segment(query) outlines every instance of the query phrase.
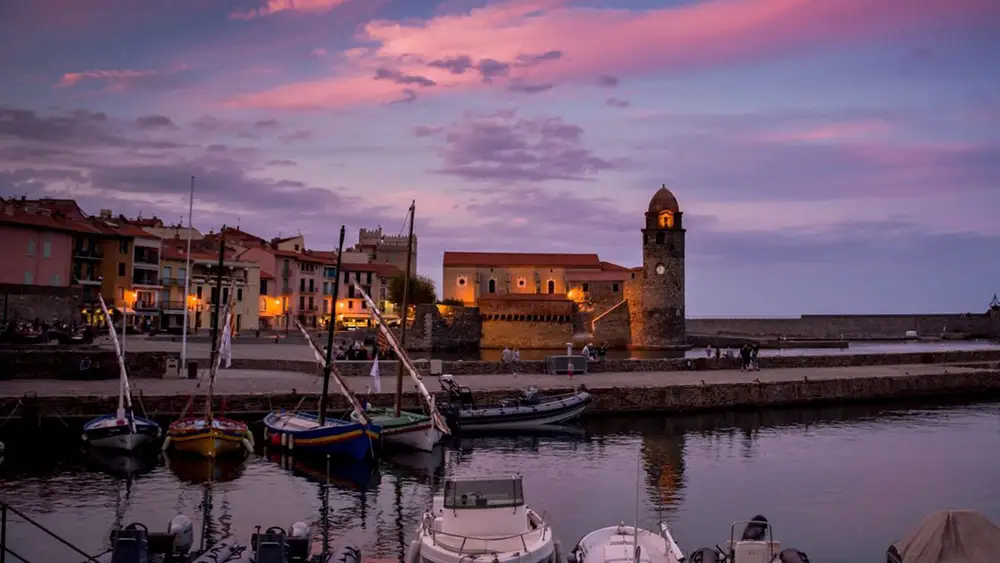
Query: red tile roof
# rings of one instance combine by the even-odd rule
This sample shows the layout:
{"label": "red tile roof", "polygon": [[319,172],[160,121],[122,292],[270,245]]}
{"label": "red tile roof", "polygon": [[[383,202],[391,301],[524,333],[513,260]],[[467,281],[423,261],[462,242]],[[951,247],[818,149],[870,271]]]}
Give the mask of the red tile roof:
{"label": "red tile roof", "polygon": [[597,254],[564,254],[542,253],[505,253],[483,252],[461,252],[445,251],[442,265],[446,267],[462,266],[483,267],[515,267],[519,266],[536,267],[586,268],[601,268],[601,262]]}
{"label": "red tile roof", "polygon": [[0,224],[16,225],[21,227],[75,233],[98,234],[101,232],[85,221],[73,220],[60,213],[52,214],[52,211],[38,213],[18,206],[5,203],[0,211]]}
{"label": "red tile roof", "polygon": [[567,280],[572,281],[588,282],[615,281],[621,282],[626,280],[631,276],[628,271],[623,269],[619,271],[597,271],[579,270],[567,272],[566,275]]}
{"label": "red tile roof", "polygon": [[265,280],[271,280],[276,279],[275,276],[265,271],[261,270],[260,273],[260,279]]}
{"label": "red tile roof", "polygon": [[627,271],[630,269],[610,262],[605,261],[601,261],[600,264],[602,270],[609,271]]}
{"label": "red tile roof", "polygon": [[230,227],[223,227],[222,232],[227,238],[233,238],[245,241],[260,243],[266,243],[265,240],[257,236],[241,230],[239,227],[234,228]]}

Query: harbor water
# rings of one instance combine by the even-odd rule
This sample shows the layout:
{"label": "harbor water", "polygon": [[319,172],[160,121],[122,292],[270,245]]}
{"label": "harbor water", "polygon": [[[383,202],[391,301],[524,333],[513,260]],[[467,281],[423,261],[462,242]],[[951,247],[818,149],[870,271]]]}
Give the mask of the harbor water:
{"label": "harbor water", "polygon": [[[652,527],[660,515],[669,521],[683,550],[726,543],[732,522],[763,514],[772,522],[777,540],[807,552],[814,563],[884,562],[884,550],[930,512],[942,508],[973,508],[1000,524],[1000,402],[934,405],[878,405],[806,410],[781,410],[674,417],[630,417],[584,420],[576,430],[530,435],[462,438],[433,453],[390,454],[375,467],[347,466],[260,451],[242,463],[156,458],[130,468],[114,458],[98,459],[82,452],[74,441],[56,442],[0,427],[0,440],[7,442],[7,456],[0,468],[0,498],[92,554],[105,550],[113,523],[142,522],[159,532],[176,513],[188,514],[201,531],[203,507],[209,507],[208,535],[234,535],[246,542],[256,526],[288,526],[299,519],[312,525],[317,538],[326,530],[333,545],[351,543],[361,547],[365,557],[401,558],[420,516],[447,475],[523,474],[527,502],[546,517],[566,548],[590,530],[623,521]],[[7,545],[30,561],[75,563],[83,558],[10,515]],[[329,516],[322,519],[323,497],[328,498]]]}

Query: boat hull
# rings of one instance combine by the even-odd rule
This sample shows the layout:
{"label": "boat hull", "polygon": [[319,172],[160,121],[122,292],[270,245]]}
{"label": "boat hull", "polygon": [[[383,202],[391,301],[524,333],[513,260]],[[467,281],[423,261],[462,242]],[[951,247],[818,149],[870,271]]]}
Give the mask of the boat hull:
{"label": "boat hull", "polygon": [[318,423],[318,416],[310,413],[288,413],[272,412],[265,417],[266,437],[269,446],[283,448],[289,451],[310,451],[361,460],[376,457],[383,430],[378,425],[333,419],[328,420],[321,427]]}
{"label": "boat hull", "polygon": [[651,563],[679,563],[684,561],[684,555],[674,539],[665,523],[660,523],[660,533],[621,524],[596,530],[586,535],[572,550],[570,560],[574,563],[605,563],[609,561],[636,560],[636,546],[641,550],[643,561],[647,560]]}
{"label": "boat hull", "polygon": [[83,441],[92,447],[106,449],[125,451],[134,451],[152,443],[159,439],[161,432],[160,426],[154,421],[140,417],[133,417],[135,428],[134,432],[125,419],[118,419],[117,415],[112,414],[96,418],[86,423],[83,428]]}
{"label": "boat hull", "polygon": [[[422,451],[433,451],[434,447],[440,442],[444,434],[436,428],[430,417],[420,414],[402,411],[401,416],[397,417],[392,409],[373,408],[364,413],[375,424],[382,428],[382,438],[387,445],[397,446]],[[352,412],[352,419],[357,415]]]}
{"label": "boat hull", "polygon": [[525,405],[510,407],[493,406],[483,408],[467,407],[450,410],[449,416],[459,430],[465,432],[481,430],[515,430],[535,428],[542,426],[566,423],[580,417],[587,407],[592,397],[589,393],[581,391],[569,397],[553,400],[543,401],[536,405]]}
{"label": "boat hull", "polygon": [[240,453],[244,454],[253,450],[253,438],[245,423],[223,418],[213,418],[210,425],[205,419],[192,419],[179,420],[171,424],[167,433],[167,447],[176,451],[208,457],[215,457]]}

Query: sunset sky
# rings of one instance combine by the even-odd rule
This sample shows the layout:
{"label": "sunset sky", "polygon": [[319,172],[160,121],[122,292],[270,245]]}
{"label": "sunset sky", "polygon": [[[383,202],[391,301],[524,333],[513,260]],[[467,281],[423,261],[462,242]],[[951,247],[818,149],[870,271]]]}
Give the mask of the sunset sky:
{"label": "sunset sky", "polygon": [[982,312],[1000,285],[1000,1],[983,0],[2,0],[0,9],[0,196],[75,197],[90,214],[102,209],[176,222],[186,216],[189,176],[196,176],[195,225],[204,231],[229,223],[266,238],[303,232],[309,248],[331,248],[343,222],[353,242],[359,228],[379,225],[398,235],[410,200],[416,198],[420,272],[440,282],[442,251],[598,252],[603,259],[631,267],[641,263],[640,230],[648,199],[664,183],[674,191],[685,214],[687,233],[687,312],[689,316],[747,316],[809,313]]}

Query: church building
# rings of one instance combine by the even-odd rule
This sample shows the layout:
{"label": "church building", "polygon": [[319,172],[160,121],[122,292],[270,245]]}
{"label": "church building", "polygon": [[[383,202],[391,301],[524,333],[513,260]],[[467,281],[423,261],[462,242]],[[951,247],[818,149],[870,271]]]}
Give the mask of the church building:
{"label": "church building", "polygon": [[445,252],[443,263],[443,298],[479,308],[483,321],[482,348],[561,348],[566,342],[586,340],[599,344],[636,349],[671,349],[685,345],[684,286],[684,231],[681,211],[674,195],[664,185],[650,201],[642,230],[643,265],[635,268],[627,268],[601,260],[597,254]]}

